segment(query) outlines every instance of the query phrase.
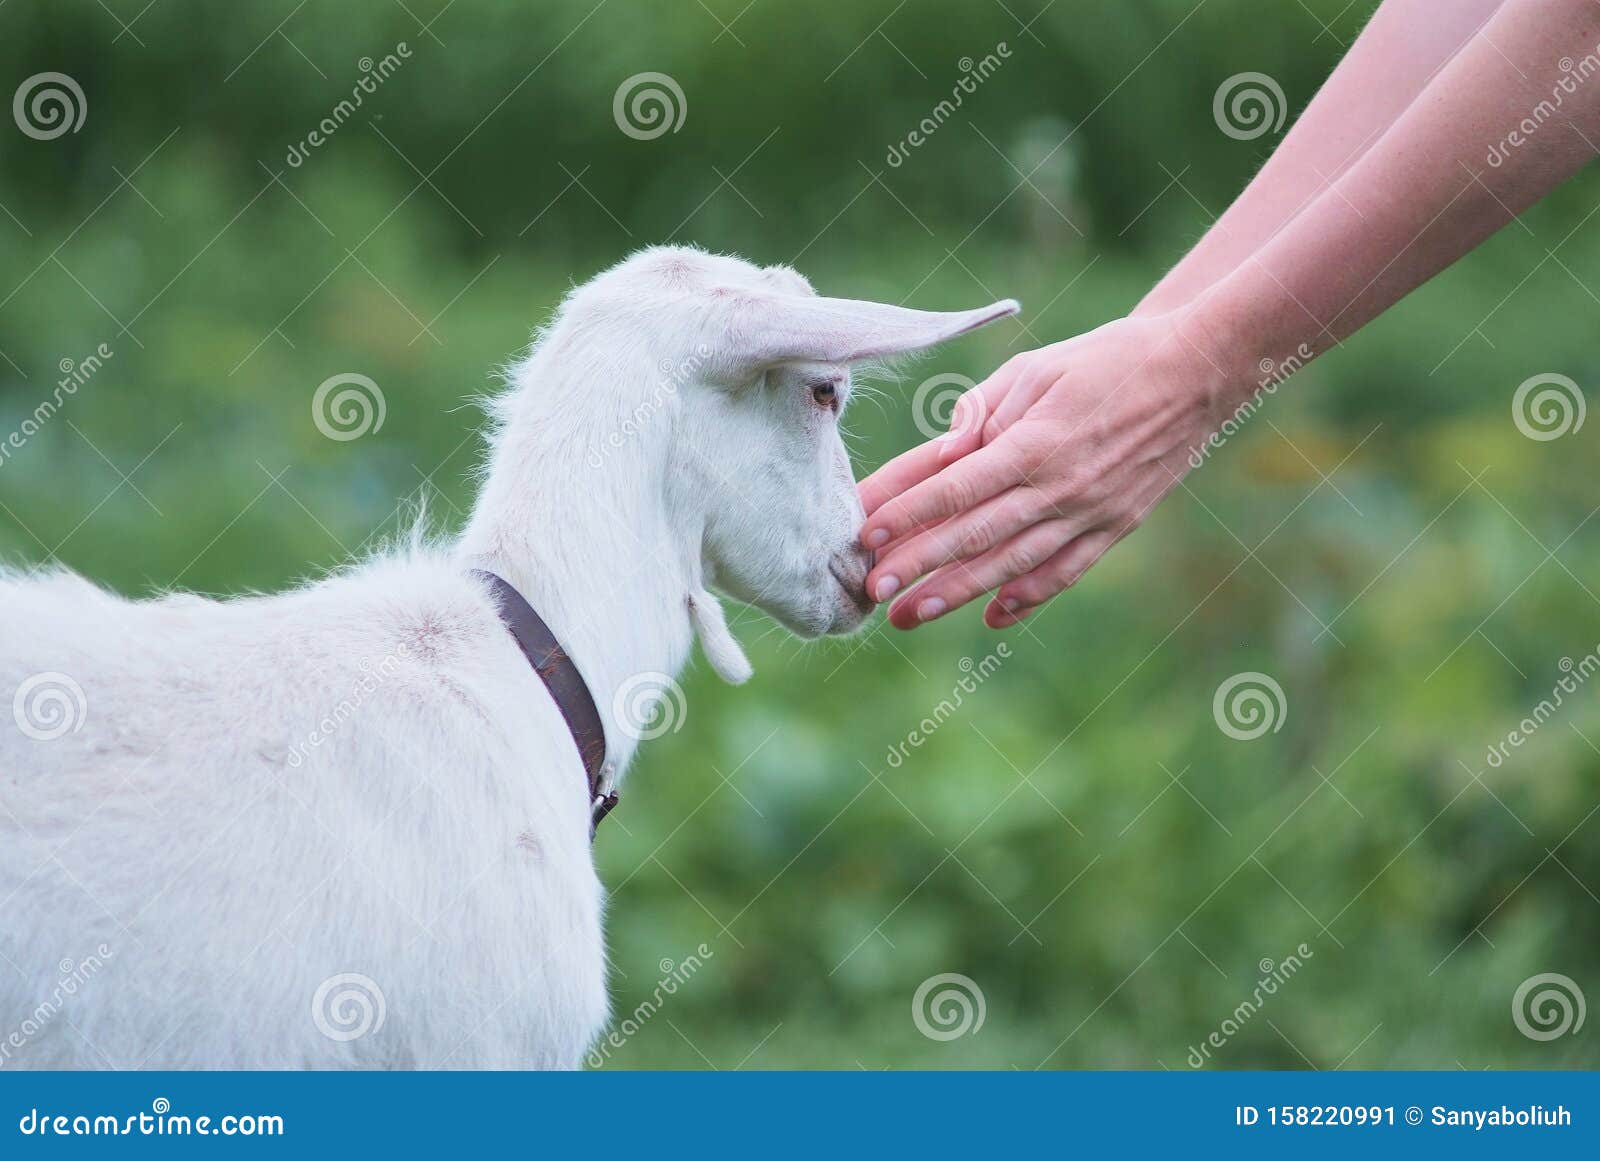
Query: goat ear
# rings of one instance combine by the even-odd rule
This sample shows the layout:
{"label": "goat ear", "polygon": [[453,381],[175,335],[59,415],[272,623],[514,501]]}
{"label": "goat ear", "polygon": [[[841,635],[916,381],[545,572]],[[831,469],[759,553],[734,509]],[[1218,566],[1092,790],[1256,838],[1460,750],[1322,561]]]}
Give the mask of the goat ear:
{"label": "goat ear", "polygon": [[795,295],[764,295],[739,299],[725,352],[733,373],[742,376],[774,364],[789,362],[845,363],[928,348],[1020,311],[1020,304],[1008,299],[974,310],[947,312],[923,311],[868,301]]}
{"label": "goat ear", "polygon": [[742,648],[731,633],[720,601],[706,590],[701,589],[689,594],[688,605],[692,624],[699,638],[703,652],[717,674],[731,684],[742,684],[752,676],[753,668]]}

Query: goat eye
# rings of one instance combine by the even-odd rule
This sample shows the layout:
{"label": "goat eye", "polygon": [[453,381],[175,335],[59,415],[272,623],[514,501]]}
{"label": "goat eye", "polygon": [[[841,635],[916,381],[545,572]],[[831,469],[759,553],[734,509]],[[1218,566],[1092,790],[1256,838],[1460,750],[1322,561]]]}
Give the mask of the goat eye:
{"label": "goat eye", "polygon": [[828,381],[820,381],[812,385],[812,396],[815,402],[820,406],[833,410],[837,410],[837,399],[835,383]]}

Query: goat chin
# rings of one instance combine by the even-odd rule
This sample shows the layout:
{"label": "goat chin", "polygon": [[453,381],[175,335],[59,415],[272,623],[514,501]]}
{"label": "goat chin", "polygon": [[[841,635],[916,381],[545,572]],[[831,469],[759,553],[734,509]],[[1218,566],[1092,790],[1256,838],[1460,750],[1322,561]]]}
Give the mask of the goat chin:
{"label": "goat chin", "polygon": [[[562,717],[469,569],[489,568],[519,588],[565,645],[601,709],[614,776],[624,775],[639,739],[672,729],[685,708],[675,681],[697,634],[713,668],[733,682],[751,671],[710,586],[771,542],[780,504],[803,535],[850,564],[822,631],[854,630],[870,607],[847,588],[865,568],[853,538],[861,513],[839,435],[812,400],[815,379],[761,397],[750,394],[773,362],[837,363],[936,343],[1015,310],[1014,303],[949,315],[816,297],[800,276],[682,249],[647,252],[574,292],[495,401],[487,470],[466,530],[452,544],[414,542],[287,593],[219,601],[187,594],[129,601],[68,572],[0,572],[0,693],[12,697],[16,728],[0,728],[0,1005],[18,1031],[0,1043],[0,1068],[578,1068],[608,1017],[601,892],[590,851],[588,781]],[[655,413],[643,410],[671,358],[683,369]],[[740,517],[741,486],[767,498]]]}

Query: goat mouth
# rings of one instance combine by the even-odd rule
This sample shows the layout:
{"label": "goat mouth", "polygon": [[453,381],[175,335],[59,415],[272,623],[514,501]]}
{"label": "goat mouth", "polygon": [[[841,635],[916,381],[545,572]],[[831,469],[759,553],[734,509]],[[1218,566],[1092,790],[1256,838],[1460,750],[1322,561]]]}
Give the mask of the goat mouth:
{"label": "goat mouth", "polygon": [[864,577],[861,583],[853,584],[841,577],[830,564],[829,572],[832,578],[851,606],[864,617],[872,612],[876,604],[865,591]]}

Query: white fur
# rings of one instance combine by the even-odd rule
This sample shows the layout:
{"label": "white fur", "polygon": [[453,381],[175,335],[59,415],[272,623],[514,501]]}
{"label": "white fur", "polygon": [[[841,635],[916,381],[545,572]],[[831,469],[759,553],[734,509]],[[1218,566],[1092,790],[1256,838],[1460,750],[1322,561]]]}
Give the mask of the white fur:
{"label": "white fur", "polygon": [[[66,674],[83,690],[85,711],[61,738],[32,737],[0,710],[0,1067],[576,1067],[607,1018],[601,889],[592,864],[584,773],[562,719],[469,568],[493,569],[517,586],[567,646],[607,720],[609,758],[623,771],[635,747],[612,702],[643,674],[677,674],[697,633],[715,670],[733,682],[751,674],[711,588],[752,601],[804,636],[853,630],[865,615],[865,558],[853,545],[862,516],[834,414],[813,399],[813,385],[832,378],[843,406],[850,361],[936,343],[1015,309],[1014,303],[949,316],[817,297],[797,274],[686,249],[646,250],[571,293],[499,398],[481,494],[460,540],[385,554],[288,593],[214,601],[185,594],[131,602],[66,572],[0,574],[0,699],[42,673]],[[328,981],[346,972],[367,976],[382,994],[383,1023],[351,1006]]]}

